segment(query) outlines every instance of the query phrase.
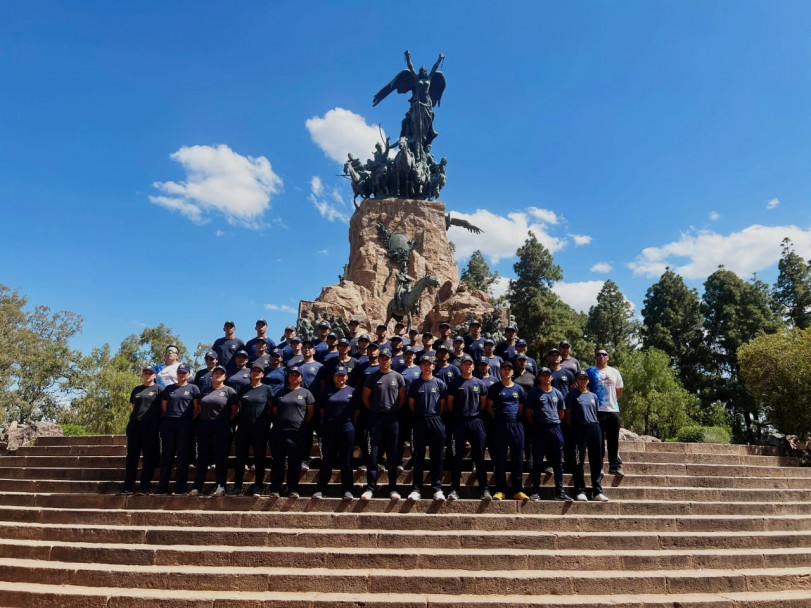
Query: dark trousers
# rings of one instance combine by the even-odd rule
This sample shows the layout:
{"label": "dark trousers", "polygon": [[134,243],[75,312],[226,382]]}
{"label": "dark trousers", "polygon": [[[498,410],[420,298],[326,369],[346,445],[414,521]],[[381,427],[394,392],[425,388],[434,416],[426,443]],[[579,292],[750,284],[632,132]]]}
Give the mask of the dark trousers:
{"label": "dark trousers", "polygon": [[227,462],[230,449],[231,437],[230,421],[226,419],[208,421],[204,420],[198,421],[196,433],[198,458],[193,487],[198,490],[202,491],[206,478],[209,465],[215,464],[216,484],[225,487],[227,480]]}
{"label": "dark trousers", "polygon": [[[619,433],[621,425],[621,420],[619,412],[598,412],[598,419],[604,441],[607,445],[609,469],[617,468],[623,464],[618,452],[619,438]],[[605,456],[605,451],[603,447],[602,455]]]}
{"label": "dark trousers", "polygon": [[[400,423],[398,441],[398,462],[403,463],[404,447],[406,440],[411,440],[413,432],[413,413],[407,408],[403,408],[400,413]],[[413,458],[413,444],[411,447],[412,460]]]}
{"label": "dark trousers", "polygon": [[574,492],[577,494],[585,492],[584,468],[587,455],[588,457],[593,494],[602,493],[602,467],[603,463],[602,452],[602,433],[598,423],[583,425],[575,425],[573,430],[576,452],[575,468],[573,472],[573,480]]}
{"label": "dark trousers", "polygon": [[576,460],[575,449],[575,442],[574,438],[573,427],[565,422],[561,422],[561,429],[564,440],[564,445],[563,449],[565,466],[565,470],[570,472],[574,470]]}
{"label": "dark trousers", "polygon": [[354,484],[352,465],[352,457],[355,435],[355,428],[352,422],[348,421],[334,421],[323,423],[320,429],[322,458],[316,490],[326,494],[331,475],[337,460],[341,475],[341,492],[351,492]]}
{"label": "dark trousers", "polygon": [[542,461],[544,456],[554,472],[554,480],[557,493],[563,493],[563,469],[562,454],[564,442],[560,424],[541,423],[534,423],[533,436],[533,448],[532,485],[533,493],[538,493],[540,489],[540,482],[542,470]]}
{"label": "dark trousers", "polygon": [[298,492],[301,472],[301,464],[304,451],[303,446],[306,436],[306,428],[285,430],[271,429],[269,441],[273,459],[271,467],[270,492],[280,492],[284,480],[285,460],[287,460],[287,483],[289,492]]}
{"label": "dark trousers", "polygon": [[358,414],[355,421],[355,443],[360,449],[359,462],[363,464],[367,463],[369,454],[369,445],[368,422],[369,414],[365,409],[361,409]]}
{"label": "dark trousers", "polygon": [[432,491],[436,492],[441,490],[443,456],[443,452],[446,435],[444,426],[440,416],[414,416],[413,421],[412,447],[413,469],[413,489],[419,492],[423,486],[425,465],[425,452],[427,446],[430,450],[430,480]]}
{"label": "dark trousers", "polygon": [[161,453],[160,457],[161,469],[158,487],[159,491],[167,491],[173,466],[176,457],[175,493],[186,493],[188,486],[189,456],[192,452],[193,439],[192,430],[192,421],[176,418],[164,418],[160,426]]}
{"label": "dark trousers", "polygon": [[397,468],[399,463],[397,457],[397,447],[399,436],[399,414],[394,412],[389,414],[369,414],[368,421],[368,430],[369,436],[367,470],[367,485],[366,489],[374,491],[377,485],[378,469],[378,460],[381,452],[385,452],[387,461],[387,468],[389,481],[388,486],[390,492],[395,491],[398,473]]}
{"label": "dark trousers", "polygon": [[494,466],[495,488],[496,492],[508,492],[506,476],[506,464],[508,450],[510,454],[511,486],[513,494],[523,490],[522,477],[524,439],[524,430],[521,421],[505,421],[495,420],[494,425],[494,430],[492,442]]}
{"label": "dark trousers", "polygon": [[249,452],[252,447],[255,464],[255,479],[254,484],[261,487],[264,481],[266,467],[269,424],[267,418],[247,418],[239,420],[235,434],[235,469],[234,482],[235,488],[241,488],[243,484],[245,469],[249,456]]}
{"label": "dark trousers", "polygon": [[160,420],[144,421],[131,420],[128,424],[126,429],[127,439],[126,466],[124,485],[124,490],[133,491],[135,484],[140,456],[143,454],[143,461],[140,485],[140,491],[149,492],[156,467],[159,463],[160,447],[160,441],[159,432]]}
{"label": "dark trousers", "polygon": [[487,489],[487,473],[485,468],[484,453],[486,438],[484,423],[480,417],[469,419],[457,419],[452,422],[452,453],[453,457],[451,477],[451,490],[459,491],[461,484],[462,465],[466,441],[471,444],[471,460],[475,464],[478,483],[482,490]]}

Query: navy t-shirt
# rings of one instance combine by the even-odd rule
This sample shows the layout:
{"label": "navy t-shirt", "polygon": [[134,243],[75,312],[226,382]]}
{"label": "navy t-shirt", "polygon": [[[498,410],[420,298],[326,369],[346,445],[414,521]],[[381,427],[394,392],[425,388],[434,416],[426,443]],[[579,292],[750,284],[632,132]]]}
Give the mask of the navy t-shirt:
{"label": "navy t-shirt", "polygon": [[379,369],[366,377],[364,383],[364,387],[371,389],[369,412],[373,413],[390,413],[399,411],[399,390],[405,388],[405,382],[402,375],[393,371],[384,374]]}
{"label": "navy t-shirt", "polygon": [[250,385],[250,369],[247,368],[243,369],[238,369],[226,379],[225,384],[238,392],[244,387]]}
{"label": "navy t-shirt", "polygon": [[561,392],[553,387],[549,392],[545,392],[538,387],[534,387],[528,394],[527,399],[527,406],[532,410],[533,424],[559,424],[560,420],[558,410],[565,410],[564,397]]}
{"label": "navy t-shirt", "polygon": [[448,395],[453,397],[453,405],[452,416],[456,418],[467,418],[479,416],[481,411],[481,398],[486,395],[487,390],[481,379],[474,377],[469,379],[465,379],[460,376],[455,378],[450,384],[448,388]]}
{"label": "navy t-shirt", "polygon": [[461,372],[458,367],[450,364],[443,368],[436,367],[433,371],[433,375],[438,378],[442,380],[447,386],[453,379],[461,376]]}
{"label": "navy t-shirt", "polygon": [[502,358],[502,360],[510,360],[514,357],[515,353],[515,343],[510,344],[506,341],[502,341],[495,347],[494,354]]}
{"label": "navy t-shirt", "polygon": [[245,387],[240,395],[240,407],[238,419],[243,420],[262,418],[266,419],[268,417],[267,404],[272,399],[273,393],[272,387],[266,384],[262,384],[257,387]]}
{"label": "navy t-shirt", "polygon": [[561,370],[553,371],[552,386],[561,392],[564,397],[567,395],[570,390],[571,385],[575,384],[575,377],[573,373],[568,370],[561,368]]}
{"label": "navy t-shirt", "polygon": [[238,338],[228,339],[224,337],[216,339],[211,349],[218,353],[218,364],[224,366],[229,373],[235,371],[236,367],[236,363],[234,357],[237,351],[244,348],[244,342]]}
{"label": "navy t-shirt", "polygon": [[300,354],[294,356],[291,351],[291,355],[285,359],[284,364],[285,367],[289,368],[300,365],[304,360],[304,356]]}
{"label": "navy t-shirt", "polygon": [[495,377],[491,376],[486,376],[480,378],[484,385],[486,390],[489,391],[490,387],[498,381]]}
{"label": "navy t-shirt", "polygon": [[194,415],[193,400],[199,398],[201,391],[195,384],[187,384],[183,386],[172,384],[167,387],[163,392],[161,396],[161,401],[167,401],[166,418],[177,418],[187,420],[192,420]]}
{"label": "navy t-shirt", "polygon": [[237,404],[237,394],[234,388],[225,385],[218,389],[211,388],[206,391],[202,392],[199,400],[200,410],[199,418],[204,421],[225,420],[229,420],[231,406]]}
{"label": "navy t-shirt", "polygon": [[326,340],[322,341],[317,340],[313,342],[314,352],[314,359],[317,361],[322,363],[324,357],[329,350],[329,346]]}
{"label": "navy t-shirt", "polygon": [[273,401],[274,405],[277,409],[273,424],[273,428],[279,431],[298,430],[303,426],[306,419],[307,406],[314,404],[314,398],[311,392],[305,388],[292,389],[285,387],[279,393],[275,395]]}
{"label": "navy t-shirt", "polygon": [[401,373],[407,386],[408,386],[421,375],[421,370],[419,366],[415,365],[411,367],[406,367]]}
{"label": "navy t-shirt", "polygon": [[268,346],[267,347],[266,353],[269,353],[272,349],[276,348],[276,343],[269,337],[261,338],[257,336],[249,340],[245,345],[245,349],[249,356],[250,363],[254,362],[258,356],[258,353],[256,349],[256,345],[258,342],[263,340]]}
{"label": "navy t-shirt", "polygon": [[570,357],[561,361],[561,367],[567,370],[576,375],[581,369],[581,366],[579,360],[573,357]]}
{"label": "navy t-shirt", "polygon": [[340,365],[346,369],[348,377],[348,383],[353,378],[353,373],[357,367],[357,362],[353,357],[349,357],[346,361],[340,361],[337,356],[334,358],[327,359],[324,363],[324,367],[322,371],[324,381],[325,379],[328,385],[333,385],[334,370]]}
{"label": "navy t-shirt", "polygon": [[392,358],[391,368],[399,373],[402,373],[402,370],[406,368],[405,357],[401,354],[396,354]]}
{"label": "navy t-shirt", "polygon": [[201,392],[211,387],[212,385],[211,374],[211,370],[204,368],[195,373],[193,383],[199,388]]}
{"label": "navy t-shirt", "polygon": [[268,385],[272,388],[274,393],[281,391],[284,387],[286,383],[286,378],[287,370],[283,365],[277,368],[266,368],[265,375],[263,379],[263,383]]}
{"label": "navy t-shirt", "polygon": [[353,421],[356,399],[355,397],[356,389],[352,387],[346,386],[340,389],[333,386],[325,390],[319,398],[319,408],[321,411],[321,419],[323,423],[342,422]]}
{"label": "navy t-shirt", "polygon": [[499,377],[499,371],[503,360],[500,356],[496,356],[488,357],[485,355],[488,361],[490,369],[490,373],[495,377]]}
{"label": "navy t-shirt", "polygon": [[356,387],[361,388],[364,386],[365,381],[368,376],[378,371],[379,371],[379,364],[372,365],[368,360],[361,362],[360,359],[353,373],[350,377],[350,381],[349,383]]}
{"label": "navy t-shirt", "polygon": [[589,392],[581,393],[577,388],[569,392],[564,399],[566,409],[571,410],[571,421],[572,425],[576,425],[597,424],[598,398],[594,393]]}
{"label": "navy t-shirt", "polygon": [[132,389],[130,397],[130,403],[134,405],[132,412],[130,416],[130,420],[137,421],[155,421],[160,420],[162,414],[160,396],[162,390],[159,385],[155,384],[151,386],[142,385]]}
{"label": "navy t-shirt", "polygon": [[493,408],[495,420],[500,421],[517,421],[519,414],[519,404],[526,404],[526,394],[523,388],[517,384],[507,387],[501,382],[496,382],[489,388],[487,397],[489,401],[493,402]]}
{"label": "navy t-shirt", "polygon": [[485,338],[481,337],[475,340],[468,336],[464,336],[465,344],[465,352],[471,356],[475,361],[479,361],[482,356],[484,356],[484,344]]}
{"label": "navy t-shirt", "polygon": [[409,385],[407,395],[409,399],[414,399],[414,416],[432,416],[440,414],[440,401],[446,397],[447,391],[447,385],[440,378],[432,377],[427,381],[421,377],[415,380]]}
{"label": "navy t-shirt", "polygon": [[319,383],[321,376],[323,365],[316,361],[305,363],[299,363],[298,368],[302,376],[301,386],[308,389],[317,398],[320,388]]}

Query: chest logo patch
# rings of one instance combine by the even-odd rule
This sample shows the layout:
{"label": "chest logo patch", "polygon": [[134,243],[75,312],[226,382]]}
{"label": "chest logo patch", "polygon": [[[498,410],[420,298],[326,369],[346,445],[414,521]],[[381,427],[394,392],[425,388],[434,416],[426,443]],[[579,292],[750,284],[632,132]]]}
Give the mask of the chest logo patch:
{"label": "chest logo patch", "polygon": [[190,391],[187,390],[183,392],[184,396],[186,396],[190,395]]}
{"label": "chest logo patch", "polygon": [[220,391],[219,394],[219,396],[225,396],[225,391]]}

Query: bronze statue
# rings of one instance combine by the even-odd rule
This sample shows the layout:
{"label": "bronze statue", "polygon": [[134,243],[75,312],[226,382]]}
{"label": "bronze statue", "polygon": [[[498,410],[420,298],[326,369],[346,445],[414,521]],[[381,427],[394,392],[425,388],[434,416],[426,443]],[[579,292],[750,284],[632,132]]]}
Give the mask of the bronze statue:
{"label": "bronze statue", "polygon": [[397,321],[402,321],[407,318],[407,327],[412,327],[414,316],[419,315],[419,300],[422,293],[426,288],[439,286],[439,280],[434,276],[429,274],[417,281],[413,288],[401,294],[399,298],[395,295],[388,303],[385,323],[387,324],[393,318]]}

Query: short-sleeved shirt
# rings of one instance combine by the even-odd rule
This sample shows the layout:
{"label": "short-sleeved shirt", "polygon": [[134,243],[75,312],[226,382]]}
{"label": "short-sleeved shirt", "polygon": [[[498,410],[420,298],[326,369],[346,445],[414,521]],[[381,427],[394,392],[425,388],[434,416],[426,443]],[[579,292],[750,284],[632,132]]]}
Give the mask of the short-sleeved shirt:
{"label": "short-sleeved shirt", "polygon": [[560,420],[558,410],[565,410],[563,394],[558,390],[553,388],[546,392],[538,387],[534,387],[528,394],[527,399],[527,407],[531,409],[532,413],[533,424],[560,424]]}
{"label": "short-sleeved shirt", "polygon": [[561,367],[567,370],[576,375],[581,369],[581,366],[579,360],[573,357],[570,357],[561,361]]}
{"label": "short-sleeved shirt", "polygon": [[257,387],[244,387],[239,397],[240,407],[238,418],[240,420],[260,419],[268,417],[267,404],[272,398],[273,394],[273,390],[271,386],[266,384],[261,384]]}
{"label": "short-sleeved shirt", "polygon": [[368,360],[361,362],[359,359],[358,363],[350,377],[350,384],[358,388],[362,388],[367,377],[375,372],[379,371],[379,364],[372,365]]}
{"label": "short-sleeved shirt", "polygon": [[598,398],[594,393],[589,392],[581,393],[577,388],[569,392],[564,399],[565,409],[571,410],[571,421],[572,425],[578,425],[597,424]]}
{"label": "short-sleeved shirt", "polygon": [[484,356],[484,344],[485,338],[481,337],[475,340],[469,336],[464,336],[465,344],[465,352],[471,356],[475,361],[479,361],[482,356]]}
{"label": "short-sleeved shirt", "polygon": [[346,369],[348,377],[348,383],[352,379],[353,373],[356,369],[358,365],[357,361],[352,357],[348,357],[347,361],[340,361],[338,357],[328,359],[324,362],[323,377],[326,381],[328,385],[333,385],[334,370],[340,365]]}
{"label": "short-sleeved shirt", "polygon": [[602,369],[592,366],[586,370],[589,376],[589,390],[598,396],[599,404],[599,411],[604,412],[619,412],[619,408],[617,394],[617,389],[622,389],[624,386],[622,377],[619,371],[615,368],[608,366]]}
{"label": "short-sleeved shirt", "polygon": [[177,419],[192,420],[194,415],[193,400],[199,398],[201,391],[195,384],[187,384],[183,386],[172,384],[165,389],[161,395],[161,401],[167,401],[167,405],[165,417]]}
{"label": "short-sleeved shirt", "polygon": [[520,375],[513,377],[513,383],[520,385],[524,390],[527,394],[535,385],[536,377],[532,373],[526,370]]}
{"label": "short-sleeved shirt", "polygon": [[179,361],[170,365],[162,364],[155,366],[156,374],[156,382],[161,388],[165,388],[172,384],[177,383],[177,370],[180,365]]}
{"label": "short-sleeved shirt", "polygon": [[[532,357],[527,357],[525,365],[525,371],[531,373],[529,374],[537,375],[538,371],[538,365],[536,361]],[[516,357],[513,357],[512,361],[515,366],[515,361]]]}
{"label": "short-sleeved shirt", "polygon": [[562,368],[553,372],[552,386],[561,392],[564,397],[569,393],[570,388],[575,382],[575,376],[568,370]]}
{"label": "short-sleeved shirt", "polygon": [[297,430],[303,427],[306,418],[307,406],[314,404],[314,398],[312,394],[308,389],[300,387],[296,389],[292,389],[285,387],[279,393],[275,395],[273,401],[274,405],[277,409],[273,424],[274,430],[281,431]]}
{"label": "short-sleeved shirt", "polygon": [[263,383],[269,385],[273,390],[274,394],[282,390],[286,383],[286,378],[287,370],[283,365],[277,368],[266,368],[265,374],[263,379]]}
{"label": "short-sleeved shirt", "polygon": [[495,347],[494,354],[502,358],[502,360],[510,360],[514,357],[515,353],[515,341],[511,344],[505,340],[501,342]]}
{"label": "short-sleeved shirt", "polygon": [[421,370],[419,366],[413,365],[414,366],[404,368],[402,372],[400,372],[406,382],[406,386],[408,386],[421,375]]}
{"label": "short-sleeved shirt", "polygon": [[498,377],[500,368],[503,361],[502,357],[495,355],[491,357],[484,356],[487,358],[490,369],[490,373],[495,377]]}
{"label": "short-sleeved shirt", "polygon": [[458,367],[450,364],[443,368],[434,367],[436,368],[432,371],[434,376],[440,379],[447,385],[455,378],[461,377],[461,372]]}
{"label": "short-sleeved shirt", "polygon": [[265,353],[269,353],[272,349],[276,348],[276,343],[269,337],[261,338],[257,336],[249,340],[245,345],[245,349],[249,356],[250,363],[252,364],[258,356],[256,346],[258,342],[263,341],[268,345]]}
{"label": "short-sleeved shirt", "polygon": [[204,368],[195,373],[193,383],[199,388],[201,392],[211,387],[212,385],[211,370]]}
{"label": "short-sleeved shirt", "polygon": [[250,369],[247,368],[243,369],[239,369],[232,374],[226,379],[225,384],[231,387],[238,392],[244,387],[250,385],[251,381],[250,376]]}
{"label": "short-sleeved shirt", "polygon": [[323,359],[329,350],[329,345],[326,340],[322,341],[318,340],[313,340],[314,356],[314,360],[323,363]]}
{"label": "short-sleeved shirt", "polygon": [[371,388],[369,412],[373,413],[393,413],[399,411],[399,390],[405,388],[405,381],[402,375],[394,371],[382,373],[379,369],[366,377],[364,383],[364,388]]}
{"label": "short-sleeved shirt", "polygon": [[203,421],[226,420],[230,419],[230,412],[231,406],[237,404],[237,394],[234,388],[225,385],[218,389],[212,387],[206,391],[202,392],[199,400],[200,410],[199,418]]}
{"label": "short-sleeved shirt", "polygon": [[211,349],[218,353],[218,364],[223,366],[230,373],[236,370],[236,363],[234,359],[236,352],[244,348],[245,346],[244,342],[238,338],[228,339],[224,337],[216,339]]}
{"label": "short-sleeved shirt", "polygon": [[406,364],[405,359],[402,353],[395,355],[393,355],[392,359],[391,368],[395,371],[402,374],[402,370],[406,368]]}
{"label": "short-sleeved shirt", "polygon": [[414,399],[414,415],[418,417],[434,416],[440,414],[440,401],[446,397],[447,391],[447,386],[444,381],[437,377],[431,377],[428,381],[420,377],[415,380],[409,385],[407,395],[409,399]]}
{"label": "short-sleeved shirt", "polygon": [[291,352],[291,355],[284,359],[284,366],[289,369],[292,367],[300,365],[304,361],[304,357],[302,354],[294,355]]}
{"label": "short-sleeved shirt", "polygon": [[302,376],[301,386],[308,389],[317,399],[320,388],[319,384],[323,368],[324,367],[322,363],[315,361],[311,361],[311,362],[299,364],[298,369]]}
{"label": "short-sleeved shirt", "polygon": [[160,396],[162,389],[159,385],[155,384],[151,386],[146,386],[142,385],[135,388],[131,391],[130,402],[134,406],[129,420],[136,421],[155,421],[160,420],[162,414]]}
{"label": "short-sleeved shirt", "polygon": [[526,394],[523,388],[519,385],[514,383],[512,386],[508,387],[501,382],[496,382],[488,390],[488,400],[493,402],[493,408],[495,420],[505,422],[518,421],[519,417],[519,406],[526,403]]}
{"label": "short-sleeved shirt", "polygon": [[486,395],[487,389],[481,379],[474,377],[469,379],[465,379],[460,376],[452,381],[448,388],[448,397],[453,396],[453,405],[452,416],[455,418],[470,418],[479,416],[481,411],[481,398]]}
{"label": "short-sleeved shirt", "polygon": [[356,404],[356,389],[350,386],[345,386],[339,389],[333,386],[326,389],[321,395],[318,401],[322,423],[333,423],[353,421]]}
{"label": "short-sleeved shirt", "polygon": [[490,387],[498,381],[494,376],[488,375],[489,376],[480,377],[479,379],[481,380],[485,387],[486,391],[489,391]]}

